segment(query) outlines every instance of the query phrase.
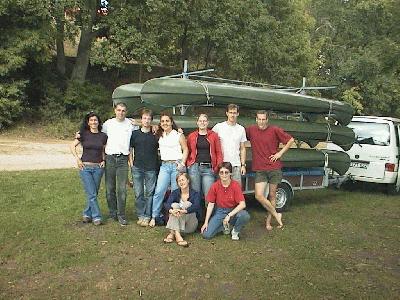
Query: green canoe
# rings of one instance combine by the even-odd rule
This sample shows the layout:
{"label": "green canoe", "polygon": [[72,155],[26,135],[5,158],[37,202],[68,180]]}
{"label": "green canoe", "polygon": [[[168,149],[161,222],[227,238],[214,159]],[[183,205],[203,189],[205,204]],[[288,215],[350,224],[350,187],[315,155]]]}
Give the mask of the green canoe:
{"label": "green canoe", "polygon": [[151,109],[156,112],[160,112],[162,109],[159,105],[154,106],[147,103],[143,103],[140,94],[143,84],[139,83],[132,83],[128,84],[122,85],[116,88],[113,92],[112,96],[113,104],[115,105],[120,102],[124,102],[127,106],[128,114],[130,115],[138,113],[141,109],[146,108]]}
{"label": "green canoe", "polygon": [[282,112],[293,112],[314,113],[331,116],[343,125],[347,125],[353,116],[354,110],[349,104],[342,102],[271,89],[221,83],[190,80],[190,79],[161,78],[150,80],[144,83],[141,93],[141,100],[147,104],[163,107],[170,107],[180,105],[199,105],[210,104],[218,106],[224,106],[230,103],[234,103],[244,108],[253,109],[264,109]]}
{"label": "green canoe", "polygon": [[[342,147],[346,151],[350,149],[355,140],[354,132],[349,127],[331,125],[320,123],[312,123],[306,122],[275,119],[270,119],[268,123],[282,128],[296,139],[304,142],[314,148],[319,142],[329,140]],[[196,117],[180,116],[173,116],[174,119],[178,127],[182,128],[186,134],[197,129]],[[238,117],[238,123],[245,127],[255,124],[255,118],[250,118]],[[216,123],[225,121],[227,119],[223,117],[209,117],[209,127],[212,128]],[[153,122],[158,123],[159,119],[155,118]]]}
{"label": "green canoe", "polygon": [[[293,168],[299,168],[324,167],[325,165],[341,175],[344,175],[348,169],[350,165],[350,158],[348,154],[344,152],[339,151],[327,150],[305,149],[292,148],[287,151],[282,158],[282,162],[284,167]],[[247,148],[247,157],[246,159],[248,167],[250,166],[249,170],[251,170],[251,165],[252,155],[251,148]]]}

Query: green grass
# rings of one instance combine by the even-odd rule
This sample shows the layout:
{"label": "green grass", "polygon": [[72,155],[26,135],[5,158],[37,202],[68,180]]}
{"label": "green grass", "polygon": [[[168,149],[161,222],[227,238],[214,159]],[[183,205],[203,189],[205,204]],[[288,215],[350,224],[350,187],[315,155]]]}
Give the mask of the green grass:
{"label": "green grass", "polygon": [[[54,298],[73,299],[80,298],[99,299],[135,298],[152,299],[271,299],[330,299],[345,298],[398,299],[400,295],[399,223],[400,199],[394,196],[389,197],[381,193],[368,191],[339,191],[329,189],[296,193],[291,210],[284,215],[285,228],[268,234],[262,228],[264,212],[253,201],[249,201],[251,222],[244,230],[240,242],[233,242],[225,236],[220,236],[210,241],[203,240],[199,234],[189,235],[190,248],[181,248],[174,244],[164,245],[162,240],[166,233],[165,228],[159,227],[155,229],[141,228],[134,223],[133,196],[130,190],[128,197],[128,219],[132,223],[124,228],[112,221],[101,227],[81,224],[80,217],[84,204],[84,194],[76,170],[52,170],[48,171],[0,172],[1,189],[0,202],[0,299],[25,298],[33,299]],[[100,199],[103,214],[107,213],[103,184]]]}

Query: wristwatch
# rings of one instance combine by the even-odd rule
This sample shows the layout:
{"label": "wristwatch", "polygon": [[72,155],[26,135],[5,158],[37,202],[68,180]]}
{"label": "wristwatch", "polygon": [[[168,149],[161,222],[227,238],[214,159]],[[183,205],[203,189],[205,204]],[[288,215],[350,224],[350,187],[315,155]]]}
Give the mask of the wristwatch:
{"label": "wristwatch", "polygon": [[246,163],[242,164],[240,165],[246,167]]}

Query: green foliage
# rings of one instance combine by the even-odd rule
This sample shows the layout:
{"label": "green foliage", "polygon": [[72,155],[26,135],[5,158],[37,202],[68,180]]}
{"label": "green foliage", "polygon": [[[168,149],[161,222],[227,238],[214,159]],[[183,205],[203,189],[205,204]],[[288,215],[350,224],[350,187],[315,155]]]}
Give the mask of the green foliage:
{"label": "green foliage", "polygon": [[112,105],[111,104],[111,95],[109,91],[105,89],[105,87],[99,84],[94,84],[86,81],[82,84],[74,82],[69,82],[68,87],[65,93],[64,97],[63,102],[65,109],[66,114],[71,117],[75,119],[80,119],[86,113],[93,110],[100,114],[101,117],[107,116],[108,117],[110,113]]}
{"label": "green foliage", "polygon": [[24,97],[23,91],[25,82],[21,81],[16,82],[11,84],[1,84],[0,87],[0,129],[4,127],[12,124],[14,120],[18,119],[20,117],[23,110],[22,100]]}
{"label": "green foliage", "polygon": [[360,94],[357,89],[358,88],[353,87],[352,88],[343,92],[342,100],[352,105],[355,110],[356,113],[360,115],[363,110],[363,106],[361,102],[362,100],[362,98]]}

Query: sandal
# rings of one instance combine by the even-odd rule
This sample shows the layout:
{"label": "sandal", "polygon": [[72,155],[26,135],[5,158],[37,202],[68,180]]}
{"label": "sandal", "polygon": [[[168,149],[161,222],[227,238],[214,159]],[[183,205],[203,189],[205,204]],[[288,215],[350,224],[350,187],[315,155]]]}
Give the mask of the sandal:
{"label": "sandal", "polygon": [[179,240],[181,241],[177,241],[177,245],[184,247],[189,247],[189,246],[188,242],[184,240]]}
{"label": "sandal", "polygon": [[172,243],[174,240],[174,235],[170,233],[171,234],[168,234],[166,238],[164,238],[163,242],[166,243]]}

